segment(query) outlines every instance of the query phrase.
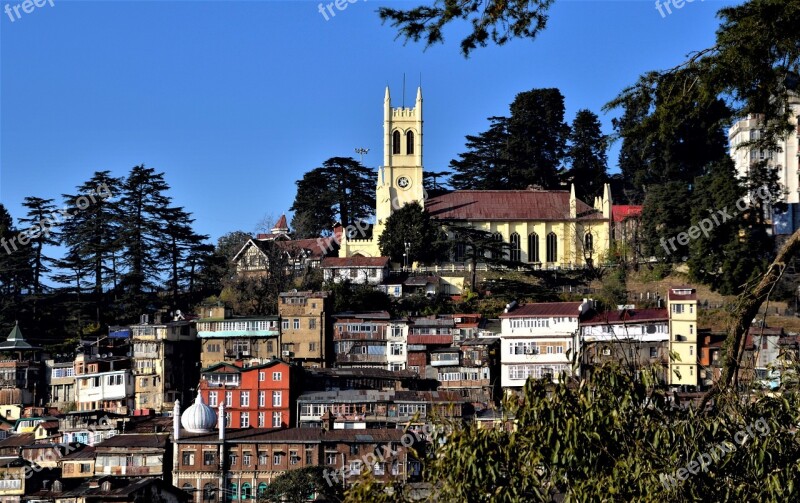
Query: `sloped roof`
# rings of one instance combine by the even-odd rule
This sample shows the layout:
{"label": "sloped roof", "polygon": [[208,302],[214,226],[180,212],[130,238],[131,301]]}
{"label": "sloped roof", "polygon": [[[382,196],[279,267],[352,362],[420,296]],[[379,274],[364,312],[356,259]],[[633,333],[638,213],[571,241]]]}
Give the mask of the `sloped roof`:
{"label": "sloped roof", "polygon": [[580,323],[582,325],[598,325],[624,323],[634,323],[650,321],[668,321],[669,317],[667,308],[648,308],[646,309],[627,309],[604,312],[600,313],[596,312],[590,312],[590,317]]}
{"label": "sloped roof", "polygon": [[[425,209],[432,218],[443,220],[453,220],[552,221],[573,220],[570,216],[570,191],[518,190],[489,190],[485,191],[463,190],[432,197],[425,202]],[[602,220],[604,216],[583,201],[577,200],[576,207],[578,219],[587,220]]]}
{"label": "sloped roof", "polygon": [[366,267],[380,267],[378,268],[388,267],[390,261],[390,257],[372,257],[355,256],[351,257],[327,257],[322,260],[322,268],[343,268]]}
{"label": "sloped roof", "polygon": [[642,212],[642,205],[612,205],[612,217],[614,222],[620,222],[625,220],[629,218],[633,218],[640,217]]}
{"label": "sloped roof", "polygon": [[9,334],[6,341],[0,343],[0,351],[9,350],[34,350],[41,349],[40,347],[34,346],[28,343],[23,336],[18,324],[17,322]]}
{"label": "sloped roof", "polygon": [[541,303],[527,304],[520,306],[508,313],[504,313],[500,315],[501,318],[522,317],[546,317],[557,316],[578,317],[580,313],[580,302],[551,302],[547,303]]}

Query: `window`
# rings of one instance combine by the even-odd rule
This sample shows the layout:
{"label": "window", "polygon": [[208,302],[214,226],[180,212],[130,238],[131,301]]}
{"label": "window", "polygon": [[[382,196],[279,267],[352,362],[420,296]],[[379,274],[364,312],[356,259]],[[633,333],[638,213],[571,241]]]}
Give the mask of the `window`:
{"label": "window", "polygon": [[649,350],[650,354],[650,358],[656,358],[657,356],[657,348],[655,347],[650,347]]}
{"label": "window", "polygon": [[692,335],[693,335],[694,331],[694,328],[692,324],[690,324],[689,327],[689,334]]}
{"label": "window", "polygon": [[264,466],[268,465],[268,453],[264,451],[258,453],[258,464]]}
{"label": "window", "polygon": [[684,305],[680,304],[673,304],[672,308],[672,312],[675,314],[682,314],[684,311]]}
{"label": "window", "polygon": [[240,406],[243,407],[249,407],[249,403],[250,393],[245,391],[244,391],[240,393]]}
{"label": "window", "polygon": [[693,314],[693,310],[694,306],[693,304],[689,304],[689,313],[692,314]]}
{"label": "window", "polygon": [[394,131],[392,137],[392,155],[401,154],[401,135],[399,131]]}
{"label": "window", "polygon": [[539,253],[539,239],[538,234],[534,233],[530,233],[528,237],[528,262],[540,262]]}
{"label": "window", "polygon": [[259,391],[259,407],[265,407],[266,405],[266,391]]}
{"label": "window", "polygon": [[308,467],[309,466],[313,465],[313,452],[314,452],[312,448],[306,448],[305,453],[305,463]]}
{"label": "window", "polygon": [[[90,463],[80,463],[79,468],[79,472],[82,473],[90,473],[92,472],[92,468]],[[192,457],[192,464],[193,462],[193,455]]]}
{"label": "window", "polygon": [[316,329],[316,318],[309,318],[309,329]]}
{"label": "window", "polygon": [[402,356],[403,354],[403,345],[401,344],[391,344],[391,355],[396,356]]}
{"label": "window", "polygon": [[520,237],[518,233],[515,232],[510,235],[510,260],[513,262],[520,262],[521,258],[521,252]]}
{"label": "window", "polygon": [[217,407],[218,405],[218,394],[215,390],[214,392],[209,392],[209,401],[208,405],[211,407]]}
{"label": "window", "polygon": [[693,348],[695,347],[691,345],[689,347],[689,355],[692,356],[694,355]]}
{"label": "window", "polygon": [[236,453],[230,453],[229,456],[229,466],[232,467],[235,465],[236,465],[238,457]]}
{"label": "window", "polygon": [[207,466],[210,465],[214,465],[216,462],[216,457],[215,452],[211,451],[204,451],[203,454],[203,464]]}
{"label": "window", "polygon": [[273,412],[272,428],[273,427],[278,428],[282,427],[282,413],[280,412]]}
{"label": "window", "polygon": [[250,425],[250,420],[249,413],[245,412],[242,412],[240,418],[240,427],[243,428],[248,428]]}
{"label": "window", "polygon": [[244,483],[241,488],[241,499],[244,500],[248,500],[252,498],[252,492],[251,485],[248,483]]}
{"label": "window", "polygon": [[287,319],[283,319],[282,322],[282,329],[284,330],[288,330],[289,328],[289,320]]}
{"label": "window", "polygon": [[409,155],[414,154],[414,134],[411,130],[406,133],[406,153]]}
{"label": "window", "polygon": [[259,381],[262,382],[266,380],[266,372],[262,371],[260,371],[259,374]]}
{"label": "window", "polygon": [[300,328],[300,320],[298,319],[294,319],[293,322],[293,328],[296,330]]}
{"label": "window", "polygon": [[593,252],[593,237],[591,233],[586,233],[586,234],[584,238],[584,252],[589,253]]}
{"label": "window", "polygon": [[233,500],[237,500],[238,498],[238,488],[237,484],[233,483],[232,482],[229,486],[229,494],[231,499]]}
{"label": "window", "polygon": [[290,451],[290,457],[289,455],[290,461],[290,465],[295,465],[300,463],[300,458],[297,451]]}
{"label": "window", "polygon": [[260,498],[265,497],[268,488],[268,484],[263,482],[259,484],[257,490],[257,497]]}
{"label": "window", "polygon": [[547,262],[558,262],[557,243],[557,238],[555,233],[551,232],[547,234],[546,251],[546,258]]}
{"label": "window", "polygon": [[316,352],[316,343],[312,342],[310,343],[309,344],[309,352]]}
{"label": "window", "polygon": [[194,452],[183,452],[182,455],[182,464],[185,465],[194,465],[195,460],[194,462],[195,457]]}
{"label": "window", "polygon": [[277,452],[273,454],[273,465],[277,466],[281,464],[282,462],[282,453]]}
{"label": "window", "polygon": [[273,372],[272,376],[272,380],[275,381],[281,381],[282,379],[282,373],[280,372]]}
{"label": "window", "polygon": [[273,341],[269,340],[271,341],[267,341],[267,350],[268,354],[273,354],[274,352],[274,348]]}
{"label": "window", "polygon": [[265,413],[263,412],[259,412],[258,415],[258,427],[265,427]]}
{"label": "window", "polygon": [[244,452],[243,455],[243,461],[242,459],[243,466],[250,466],[252,462],[252,456],[250,452]]}
{"label": "window", "polygon": [[232,405],[233,396],[233,392],[231,391],[226,391],[225,400],[225,406],[227,407],[231,407]]}
{"label": "window", "polygon": [[326,464],[331,465],[335,465],[336,463],[336,453],[326,453]]}

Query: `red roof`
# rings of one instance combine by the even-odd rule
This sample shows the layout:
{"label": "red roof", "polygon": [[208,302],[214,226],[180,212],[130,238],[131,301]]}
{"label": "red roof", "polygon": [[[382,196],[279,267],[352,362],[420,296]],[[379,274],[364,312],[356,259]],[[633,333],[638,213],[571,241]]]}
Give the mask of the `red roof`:
{"label": "red roof", "polygon": [[452,335],[416,335],[408,334],[408,344],[452,344],[453,340]]}
{"label": "red roof", "polygon": [[580,313],[580,308],[581,302],[551,302],[549,303],[542,303],[528,304],[520,306],[508,313],[504,313],[500,315],[501,318],[520,317],[546,317],[559,316],[578,317]]}
{"label": "red roof", "polygon": [[[541,220],[559,221],[570,220],[570,193],[566,191],[518,190],[493,190],[481,191],[466,190],[452,192],[428,199],[425,203],[425,208],[432,218],[447,220]],[[597,212],[587,204],[578,199],[576,208],[579,219],[602,219],[602,213]]]}
{"label": "red roof", "polygon": [[281,216],[273,228],[276,229],[288,229],[288,225],[287,220],[285,214],[282,214]]}
{"label": "red roof", "polygon": [[[668,294],[668,299],[671,300],[681,301],[692,300],[697,300],[696,290],[690,286],[674,286],[669,289]],[[688,293],[681,293],[686,292]]]}
{"label": "red roof", "polygon": [[338,257],[327,257],[322,260],[322,268],[342,268],[365,267],[388,267],[390,259],[389,257],[372,257],[355,256],[346,258]]}
{"label": "red roof", "polygon": [[600,313],[595,313],[580,324],[584,325],[598,325],[628,322],[663,321],[668,321],[669,317],[667,308],[649,308],[647,309],[630,309],[611,311]]}
{"label": "red roof", "polygon": [[614,222],[621,222],[629,218],[637,218],[641,216],[642,209],[642,205],[612,205],[612,216]]}

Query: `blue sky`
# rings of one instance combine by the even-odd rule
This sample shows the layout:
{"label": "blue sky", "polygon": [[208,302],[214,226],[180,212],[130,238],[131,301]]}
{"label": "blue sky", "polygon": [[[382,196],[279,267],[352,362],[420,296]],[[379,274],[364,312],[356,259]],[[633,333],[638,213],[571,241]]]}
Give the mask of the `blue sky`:
{"label": "blue sky", "polygon": [[[568,123],[578,109],[587,108],[600,114],[606,132],[611,133],[611,117],[599,109],[645,71],[673,67],[690,52],[713,45],[717,9],[732,2],[694,0],[662,18],[652,1],[555,1],[547,30],[535,41],[519,40],[502,47],[479,48],[468,60],[459,55],[460,29],[446,31],[446,43],[424,50],[423,45],[395,40],[395,31],[380,23],[375,10],[387,2],[357,0],[326,21],[318,10],[318,1],[54,1],[12,20],[3,12],[0,16],[0,200],[16,218],[22,216],[21,200],[27,196],[59,198],[101,169],[121,176],[140,163],[165,172],[175,202],[195,214],[196,230],[216,238],[231,230],[253,231],[262,217],[288,211],[295,194],[295,181],[331,156],[354,156],[355,147],[370,148],[364,164],[376,168],[382,160],[382,104],[385,85],[391,85],[393,106],[401,106],[403,72],[406,76],[406,105],[411,105],[421,73],[425,108],[424,152],[426,169],[440,171],[464,148],[464,136],[485,130],[488,116],[505,114],[516,93],[538,87],[559,87],[566,99]],[[616,164],[617,145],[608,156],[612,172]],[[1,0],[2,5],[18,5],[22,0]],[[394,6],[413,6],[419,2],[393,2]]]}

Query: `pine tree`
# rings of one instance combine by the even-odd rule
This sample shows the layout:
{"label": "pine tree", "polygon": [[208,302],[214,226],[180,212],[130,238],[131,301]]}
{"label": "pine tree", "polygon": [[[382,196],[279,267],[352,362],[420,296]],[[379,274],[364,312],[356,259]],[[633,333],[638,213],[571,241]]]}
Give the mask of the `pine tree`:
{"label": "pine tree", "polygon": [[47,289],[42,282],[44,275],[50,272],[50,268],[48,264],[52,263],[52,259],[45,254],[44,246],[53,246],[59,244],[57,238],[57,231],[53,229],[56,223],[54,219],[56,209],[52,199],[44,199],[36,197],[26,197],[23,201],[22,206],[28,209],[26,216],[20,219],[20,224],[27,228],[24,233],[25,239],[30,241],[32,253],[31,259],[32,277],[32,286],[34,295],[39,296]]}
{"label": "pine tree", "polygon": [[579,111],[573,121],[567,157],[570,163],[570,167],[566,174],[567,181],[574,183],[577,198],[584,201],[592,201],[594,197],[602,195],[604,185],[608,180],[606,151],[608,139],[602,132],[598,116],[592,112],[584,109]]}

